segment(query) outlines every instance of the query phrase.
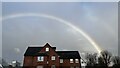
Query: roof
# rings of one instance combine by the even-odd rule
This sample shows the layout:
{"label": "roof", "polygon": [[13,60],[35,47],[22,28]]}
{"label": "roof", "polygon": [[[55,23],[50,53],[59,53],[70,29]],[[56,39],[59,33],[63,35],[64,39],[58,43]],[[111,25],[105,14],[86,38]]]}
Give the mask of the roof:
{"label": "roof", "polygon": [[[64,59],[80,59],[81,58],[79,52],[77,51],[56,51],[56,52],[59,56],[59,58]],[[48,52],[40,52],[42,48],[45,48],[43,47],[28,47],[24,55],[25,56],[45,56],[49,55]],[[50,46],[51,48],[55,50],[56,48],[57,47],[52,47],[47,43],[46,45]]]}
{"label": "roof", "polygon": [[80,56],[78,51],[56,51],[56,52],[60,57],[62,59],[80,59]]}
{"label": "roof", "polygon": [[[38,56],[43,55],[44,56],[48,54],[44,53],[39,53],[40,51],[43,47],[28,47],[24,55],[25,56],[36,56],[40,55]],[[56,49],[56,47],[53,47],[51,48]]]}

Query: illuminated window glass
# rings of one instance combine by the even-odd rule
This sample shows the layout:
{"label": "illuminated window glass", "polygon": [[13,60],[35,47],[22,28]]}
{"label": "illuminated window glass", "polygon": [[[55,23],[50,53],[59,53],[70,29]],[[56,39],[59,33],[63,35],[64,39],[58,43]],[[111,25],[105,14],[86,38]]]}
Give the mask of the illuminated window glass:
{"label": "illuminated window glass", "polygon": [[39,61],[44,61],[44,56],[38,56],[37,59]]}
{"label": "illuminated window glass", "polygon": [[73,59],[70,59],[70,63],[73,63]]}
{"label": "illuminated window glass", "polygon": [[79,60],[77,59],[75,59],[75,63],[79,63]]}
{"label": "illuminated window glass", "polygon": [[52,55],[51,60],[55,60],[55,56],[53,56]]}
{"label": "illuminated window glass", "polygon": [[46,51],[49,51],[49,48],[47,46]]}
{"label": "illuminated window glass", "polygon": [[60,59],[60,63],[63,63],[63,59]]}

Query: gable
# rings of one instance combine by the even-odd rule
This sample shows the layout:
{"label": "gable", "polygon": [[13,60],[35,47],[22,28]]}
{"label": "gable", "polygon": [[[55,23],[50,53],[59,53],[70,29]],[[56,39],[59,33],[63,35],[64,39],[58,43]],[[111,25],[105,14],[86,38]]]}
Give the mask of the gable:
{"label": "gable", "polygon": [[48,43],[43,47],[28,47],[25,53],[24,52],[24,56],[37,56],[44,55],[42,56],[47,55],[47,52],[41,53],[40,52],[46,45],[48,47],[49,46],[50,47],[54,50],[56,49],[56,47],[52,47],[49,45],[48,44]]}
{"label": "gable", "polygon": [[[39,53],[46,53],[50,56],[55,55],[57,56],[56,49],[56,47],[51,47],[47,42],[44,47],[43,47]],[[45,50],[48,48],[48,51]]]}

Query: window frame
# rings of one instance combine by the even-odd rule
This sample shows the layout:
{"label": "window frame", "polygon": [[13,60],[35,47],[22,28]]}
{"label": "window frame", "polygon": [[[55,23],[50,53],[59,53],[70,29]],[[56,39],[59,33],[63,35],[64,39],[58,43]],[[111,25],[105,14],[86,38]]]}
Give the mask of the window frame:
{"label": "window frame", "polygon": [[[70,63],[74,63],[74,59],[70,59]],[[71,60],[72,60],[72,61],[71,62]]]}
{"label": "window frame", "polygon": [[39,66],[35,67],[37,68],[43,68],[43,66],[41,65]]}
{"label": "window frame", "polygon": [[60,59],[60,63],[63,63],[64,62],[63,59]]}
{"label": "window frame", "polygon": [[44,56],[38,56],[37,59],[38,62],[40,62],[44,61]]}
{"label": "window frame", "polygon": [[49,47],[46,47],[46,50],[44,51],[48,52],[50,50]]}
{"label": "window frame", "polygon": [[51,56],[51,60],[54,60],[52,61],[56,60],[56,56]]}
{"label": "window frame", "polygon": [[75,63],[79,63],[79,59],[75,59]]}
{"label": "window frame", "polygon": [[51,65],[51,68],[56,68],[56,66],[55,65]]}

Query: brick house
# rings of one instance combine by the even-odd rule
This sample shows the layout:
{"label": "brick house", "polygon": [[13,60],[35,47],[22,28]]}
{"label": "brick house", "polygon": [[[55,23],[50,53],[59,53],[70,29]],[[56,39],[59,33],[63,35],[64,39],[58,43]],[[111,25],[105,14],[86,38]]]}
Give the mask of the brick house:
{"label": "brick house", "polygon": [[81,62],[80,60],[81,58],[78,51],[56,51],[56,47],[52,47],[47,43],[46,42],[45,46],[41,47],[28,47],[24,55],[24,59],[23,66],[25,68],[81,68]]}

